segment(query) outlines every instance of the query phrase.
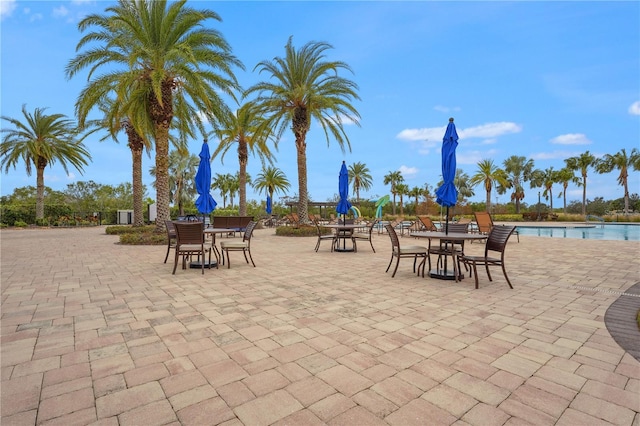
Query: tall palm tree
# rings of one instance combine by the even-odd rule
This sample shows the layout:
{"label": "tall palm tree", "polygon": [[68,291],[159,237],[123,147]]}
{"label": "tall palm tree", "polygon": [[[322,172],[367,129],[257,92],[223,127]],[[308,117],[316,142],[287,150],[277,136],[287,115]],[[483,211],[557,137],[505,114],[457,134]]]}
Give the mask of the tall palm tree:
{"label": "tall palm tree", "polygon": [[396,185],[396,191],[400,198],[399,202],[400,210],[400,216],[404,216],[403,203],[403,196],[409,194],[409,189],[408,185],[403,183],[400,183]]}
{"label": "tall palm tree", "polygon": [[359,126],[359,114],[351,102],[359,99],[357,92],[358,87],[354,82],[338,75],[341,70],[352,71],[345,62],[325,60],[325,52],[333,46],[324,42],[310,42],[298,49],[293,46],[291,36],[285,47],[285,57],[275,57],[272,61],[262,61],[255,68],[262,72],[266,72],[273,81],[261,82],[249,88],[246,93],[257,93],[256,104],[265,121],[262,125],[273,130],[278,141],[286,129],[290,128],[294,133],[297,158],[299,196],[298,205],[298,214],[301,222],[308,222],[308,204],[306,140],[313,119],[317,120],[323,129],[328,144],[330,135],[334,138],[344,153],[345,145],[351,150],[350,142],[344,128],[345,121],[351,122]]}
{"label": "tall palm tree", "polygon": [[260,195],[264,191],[270,197],[273,203],[273,197],[276,192],[280,192],[284,194],[290,188],[290,184],[285,174],[280,169],[270,166],[263,169],[257,176],[253,184],[254,189],[256,189]]}
{"label": "tall palm tree", "polygon": [[586,200],[587,180],[587,176],[589,167],[594,167],[597,163],[596,157],[587,151],[578,156],[565,159],[566,167],[574,171],[580,171],[582,178],[583,197],[582,198],[582,215],[586,215]]}
{"label": "tall palm tree", "polygon": [[[198,155],[190,154],[186,148],[172,150],[169,154],[169,179],[170,201],[173,205],[178,207],[178,214],[184,217],[184,204],[192,200],[198,194],[195,185],[195,177],[200,159]],[[150,175],[156,177],[156,169],[154,165],[150,170]]]}
{"label": "tall palm tree", "polygon": [[552,190],[553,184],[558,182],[558,176],[557,178],[558,171],[554,170],[552,166],[543,171],[539,170],[533,174],[531,182],[532,187],[536,187],[545,188],[542,194],[546,200],[549,200],[550,204],[550,209],[553,213],[553,199]]}
{"label": "tall palm tree", "polygon": [[515,203],[516,213],[520,213],[520,202],[525,198],[524,186],[524,182],[529,181],[534,171],[534,163],[532,159],[527,160],[524,156],[519,156],[513,155],[504,160],[503,165],[503,169],[507,175],[507,183],[497,186],[498,193],[503,194],[509,189],[513,190],[511,197],[511,201]]}
{"label": "tall palm tree", "polygon": [[630,168],[636,171],[640,170],[640,151],[636,148],[632,149],[629,156],[624,148],[616,154],[607,154],[596,164],[596,170],[600,173],[608,173],[616,169],[620,171],[617,181],[624,188],[624,209],[625,215],[628,215],[629,209],[629,201],[628,178],[629,170]]}
{"label": "tall palm tree", "polygon": [[486,194],[486,212],[490,212],[491,206],[491,193],[494,186],[500,186],[498,185],[507,186],[507,176],[505,172],[494,164],[493,160],[489,159],[483,159],[477,163],[478,168],[476,172],[469,180],[469,184],[474,187],[483,183]]}
{"label": "tall palm tree", "polygon": [[212,180],[212,187],[218,189],[223,199],[223,208],[226,208],[227,198],[231,190],[233,183],[232,184],[233,176],[230,174],[222,174],[216,173]]}
{"label": "tall palm tree", "polygon": [[566,215],[566,194],[569,183],[573,183],[579,186],[581,185],[580,179],[575,176],[574,170],[566,167],[556,172],[555,178],[557,183],[561,183],[563,188],[562,192],[558,194],[558,197],[563,196],[563,211]]}
{"label": "tall palm tree", "polygon": [[348,170],[349,178],[349,183],[352,185],[354,193],[356,194],[356,202],[360,201],[360,189],[367,190],[371,189],[372,185],[372,177],[369,168],[363,163],[357,162],[350,165]]}
{"label": "tall palm tree", "polygon": [[1,165],[7,174],[10,167],[16,168],[17,164],[21,161],[25,162],[27,176],[31,175],[33,166],[36,170],[36,219],[44,219],[44,168],[59,162],[68,175],[68,164],[74,166],[81,174],[91,157],[82,141],[92,132],[87,132],[83,135],[79,133],[75,123],[62,114],[45,114],[45,108],[36,108],[33,113],[28,113],[25,104],[22,109],[24,121],[5,116],[0,117],[9,122],[14,128],[4,128],[0,131],[5,134],[0,146]]}
{"label": "tall palm tree", "polygon": [[246,194],[247,178],[247,174],[246,170],[250,153],[258,156],[264,165],[265,161],[271,163],[273,156],[267,144],[269,140],[269,133],[264,131],[264,129],[260,130],[259,124],[260,116],[256,114],[256,110],[251,103],[245,103],[230,117],[230,121],[222,128],[218,129],[215,133],[220,139],[220,143],[214,151],[212,155],[212,159],[221,153],[221,162],[223,162],[225,154],[232,148],[230,147],[237,145],[237,156],[239,163],[239,216],[247,216]]}
{"label": "tall palm tree", "polygon": [[466,199],[475,195],[473,188],[470,183],[470,178],[467,173],[462,170],[458,168],[454,179],[454,184],[458,192],[458,203],[462,203]]}
{"label": "tall palm tree", "polygon": [[393,215],[396,216],[396,205],[397,185],[405,181],[400,171],[391,171],[386,175],[384,177],[384,181],[383,181],[385,185],[391,185],[391,191],[393,196],[392,211]]}
{"label": "tall palm tree", "polygon": [[[82,125],[90,110],[109,92],[115,91],[122,108],[139,134],[143,135],[152,128],[156,153],[155,160],[156,172],[157,226],[159,231],[164,229],[164,221],[170,219],[170,199],[168,167],[169,135],[174,117],[179,117],[184,126],[193,132],[196,127],[204,136],[202,114],[214,127],[231,113],[220,95],[226,94],[232,97],[239,87],[232,69],[235,65],[242,68],[242,63],[232,55],[230,46],[221,34],[206,24],[208,20],[221,21],[216,13],[207,9],[199,10],[186,6],[186,0],[171,2],[164,0],[119,0],[116,5],[108,7],[105,15],[93,14],[85,17],[78,25],[80,32],[87,30],[76,47],[76,51],[85,50],[70,61],[65,70],[69,79],[85,68],[89,67],[89,82],[76,102],[76,113]],[[106,72],[91,80],[94,73],[106,66]]]}
{"label": "tall palm tree", "polygon": [[419,198],[424,195],[424,189],[416,186],[416,187],[411,188],[408,193],[409,196],[414,198],[415,200],[415,212],[416,216],[418,214]]}

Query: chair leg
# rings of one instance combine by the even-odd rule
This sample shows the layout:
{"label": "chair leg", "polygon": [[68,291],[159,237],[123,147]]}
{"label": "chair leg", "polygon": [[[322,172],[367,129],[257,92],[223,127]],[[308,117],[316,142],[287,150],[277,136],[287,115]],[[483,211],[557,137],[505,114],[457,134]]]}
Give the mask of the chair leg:
{"label": "chair leg", "polygon": [[315,247],[315,252],[319,252],[318,251],[320,244],[321,240],[322,239],[318,238],[317,243]]}
{"label": "chair leg", "polygon": [[[204,276],[204,272],[205,258],[206,260],[205,255],[204,249],[202,252],[202,260],[201,265],[202,273]],[[200,254],[197,255],[200,256]],[[209,260],[210,262],[210,257]]]}
{"label": "chair leg", "polygon": [[[253,266],[253,267],[257,267],[256,266],[252,258],[252,256],[250,250],[247,250],[247,252],[251,261],[251,262]],[[246,258],[246,255],[245,256]]]}
{"label": "chair leg", "polygon": [[489,281],[492,281],[492,279],[489,269],[489,264],[487,263],[485,263],[485,266],[487,274]]}
{"label": "chair leg", "polygon": [[172,274],[175,274],[178,262],[179,255],[177,249],[175,253],[174,265],[173,269]]}
{"label": "chair leg", "polygon": [[474,261],[472,264],[473,270],[473,274],[475,278],[475,289],[477,289],[479,288],[478,275],[477,271],[476,264]]}
{"label": "chair leg", "polygon": [[371,238],[369,241],[371,245],[372,249],[372,250],[375,254],[375,249],[373,245]]}
{"label": "chair leg", "polygon": [[247,257],[247,250],[243,250],[243,254],[245,258],[245,260],[248,265],[249,261]]}
{"label": "chair leg", "polygon": [[502,269],[506,280],[510,288],[513,289],[513,287],[507,275],[506,270],[504,264],[502,264]]}
{"label": "chair leg", "polygon": [[165,255],[164,263],[166,263],[168,258],[171,247],[171,243],[169,243],[167,248],[166,257]]}
{"label": "chair leg", "polygon": [[229,250],[226,250],[227,258],[227,264],[229,270],[230,268],[230,261]]}
{"label": "chair leg", "polygon": [[392,255],[390,261],[388,265],[388,267],[387,267],[385,272],[388,272],[392,263],[394,257],[392,253]]}
{"label": "chair leg", "polygon": [[399,263],[400,256],[398,256],[397,259],[396,264],[392,275],[392,279],[394,277],[397,271]]}

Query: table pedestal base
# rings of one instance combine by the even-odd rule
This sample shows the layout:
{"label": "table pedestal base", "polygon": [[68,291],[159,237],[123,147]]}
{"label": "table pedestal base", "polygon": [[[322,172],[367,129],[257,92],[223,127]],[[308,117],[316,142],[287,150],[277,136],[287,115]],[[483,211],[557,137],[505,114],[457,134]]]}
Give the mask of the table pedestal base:
{"label": "table pedestal base", "polygon": [[[211,262],[205,260],[204,263],[204,268],[212,269],[213,268],[217,268],[218,264],[219,263],[214,260],[209,261]],[[190,268],[194,268],[201,269],[202,267],[202,262],[200,261],[191,261],[189,266]]]}

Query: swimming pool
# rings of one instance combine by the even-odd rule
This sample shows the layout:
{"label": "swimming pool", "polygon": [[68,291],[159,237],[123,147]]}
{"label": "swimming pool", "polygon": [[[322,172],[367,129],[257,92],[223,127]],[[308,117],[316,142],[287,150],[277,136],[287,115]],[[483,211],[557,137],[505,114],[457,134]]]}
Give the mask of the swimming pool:
{"label": "swimming pool", "polygon": [[543,226],[518,225],[517,228],[519,235],[524,235],[559,238],[593,239],[604,240],[619,240],[640,241],[640,224],[575,224],[563,226],[561,225],[555,226]]}

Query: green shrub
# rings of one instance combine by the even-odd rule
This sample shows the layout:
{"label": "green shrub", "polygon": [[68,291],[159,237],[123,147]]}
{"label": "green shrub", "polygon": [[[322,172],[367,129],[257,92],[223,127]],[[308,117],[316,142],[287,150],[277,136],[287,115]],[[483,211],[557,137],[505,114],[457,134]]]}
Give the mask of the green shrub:
{"label": "green shrub", "polygon": [[[286,226],[280,226],[276,228],[276,236],[302,237],[306,237],[317,236],[317,230],[315,226],[308,226],[302,225],[298,227]],[[323,233],[329,234],[333,231],[329,228],[321,228]]]}
{"label": "green shrub", "polygon": [[15,227],[19,227],[23,228],[28,226],[29,225],[25,222],[21,221],[15,221],[14,224]]}
{"label": "green shrub", "polygon": [[105,233],[109,235],[118,235],[134,233],[151,233],[155,232],[155,225],[136,226],[128,225],[117,225],[113,226],[107,226],[105,229]]}
{"label": "green shrub", "polygon": [[149,231],[147,232],[134,232],[124,233],[120,234],[120,244],[131,245],[167,245],[167,238],[166,233],[157,233],[153,231]]}

